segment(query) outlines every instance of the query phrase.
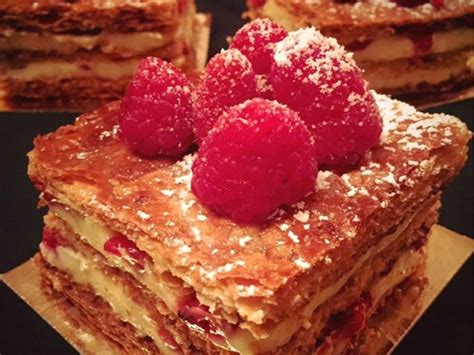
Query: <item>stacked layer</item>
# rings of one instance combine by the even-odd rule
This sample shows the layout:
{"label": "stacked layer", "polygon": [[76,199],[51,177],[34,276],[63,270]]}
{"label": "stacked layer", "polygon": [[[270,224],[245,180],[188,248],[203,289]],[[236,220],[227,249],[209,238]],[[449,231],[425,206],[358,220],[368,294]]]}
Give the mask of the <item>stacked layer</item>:
{"label": "stacked layer", "polygon": [[196,51],[196,39],[206,26],[202,17],[196,16],[194,1],[168,0],[125,1],[44,1],[35,2],[25,1],[3,1],[0,6],[0,61],[6,80],[6,98],[12,106],[61,106],[65,108],[78,107],[82,101],[109,101],[123,95],[126,85],[135,72],[139,59],[150,55],[163,58],[189,72],[197,68]]}
{"label": "stacked layer", "polygon": [[447,0],[430,3],[426,1],[393,0],[347,1],[326,0],[308,1],[266,0],[268,1],[249,1],[250,17],[267,17],[291,29],[313,25],[324,34],[335,38],[349,50],[354,52],[354,58],[360,67],[365,70],[365,76],[371,87],[379,92],[392,94],[416,102],[420,97],[448,95],[474,85],[474,31],[472,27],[472,17],[474,13],[474,3],[462,0]]}
{"label": "stacked layer", "polygon": [[[177,162],[145,159],[130,152],[117,137],[117,102],[78,118],[75,124],[36,139],[35,148],[30,154],[29,176],[41,193],[41,202],[49,206],[38,261],[46,289],[52,294],[69,300],[83,314],[84,324],[98,329],[128,352],[217,353],[340,353],[353,348],[369,346],[387,305],[412,306],[423,284],[421,273],[425,257],[425,245],[430,228],[437,218],[440,191],[459,171],[465,163],[470,134],[465,125],[452,116],[424,114],[405,104],[376,95],[384,120],[385,129],[380,145],[372,149],[355,169],[340,175],[327,171],[319,172],[316,192],[263,225],[238,225],[225,218],[218,217],[199,203],[190,190],[192,154]],[[398,302],[399,295],[405,293],[410,301]]]}

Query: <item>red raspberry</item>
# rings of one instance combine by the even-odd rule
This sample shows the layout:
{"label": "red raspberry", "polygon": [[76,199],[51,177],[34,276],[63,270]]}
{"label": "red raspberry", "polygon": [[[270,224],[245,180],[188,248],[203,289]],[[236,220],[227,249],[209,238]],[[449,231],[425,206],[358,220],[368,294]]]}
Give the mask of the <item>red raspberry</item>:
{"label": "red raspberry", "polygon": [[313,141],[310,132],[296,113],[279,102],[256,98],[231,108],[222,115],[214,128],[199,149],[198,154],[193,166],[192,190],[201,202],[223,215],[229,216],[237,222],[261,222],[267,219],[279,206],[292,204],[299,201],[314,189],[317,170]]}
{"label": "red raspberry", "polygon": [[257,96],[256,87],[256,77],[251,65],[247,58],[238,49],[231,49],[221,52],[213,57],[207,65],[203,78],[197,90],[194,108],[194,130],[198,144],[204,139],[224,110],[231,106],[241,103],[253,97]]}
{"label": "red raspberry", "polygon": [[270,70],[272,64],[275,44],[285,38],[289,33],[281,26],[268,19],[258,19],[243,26],[234,36],[230,47],[238,49],[247,57],[252,64],[256,74],[267,74]]}
{"label": "red raspberry", "polygon": [[149,57],[140,61],[137,71],[129,85],[122,100],[119,113],[120,133],[122,139],[134,150],[146,156],[155,156],[161,154],[174,156],[186,152],[193,142],[192,121],[192,107],[191,84],[184,74],[171,64],[155,57]]}
{"label": "red raspberry", "polygon": [[271,69],[270,78],[276,99],[298,112],[314,135],[318,163],[329,167],[346,166],[355,163],[363,153],[377,143],[381,132],[381,118],[374,99],[362,77],[360,70],[347,52],[334,39],[324,37],[312,27],[293,32],[276,46],[275,62]]}

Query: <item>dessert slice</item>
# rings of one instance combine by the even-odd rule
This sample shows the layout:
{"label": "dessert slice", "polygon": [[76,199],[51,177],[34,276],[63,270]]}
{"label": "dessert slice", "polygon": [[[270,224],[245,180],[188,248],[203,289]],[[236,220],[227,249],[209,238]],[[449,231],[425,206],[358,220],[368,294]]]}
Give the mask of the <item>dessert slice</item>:
{"label": "dessert slice", "polygon": [[194,1],[162,0],[92,2],[82,0],[73,2],[63,1],[3,1],[0,7],[0,64],[3,68],[5,99],[10,107],[69,108],[97,107],[99,103],[113,100],[122,96],[129,81],[135,72],[140,58],[151,55],[168,60],[189,73],[204,66],[202,56],[207,50],[208,19],[203,14],[196,14]]}
{"label": "dessert slice", "polygon": [[357,346],[357,336],[368,319],[379,312],[395,289],[416,283],[425,257],[424,247],[431,225],[436,221],[440,190],[459,172],[465,161],[469,134],[464,124],[449,115],[420,113],[409,105],[377,95],[376,101],[384,120],[384,131],[379,145],[370,150],[354,169],[341,175],[328,171],[319,172],[316,192],[263,225],[240,225],[217,215],[198,202],[190,189],[192,154],[175,163],[163,159],[149,160],[132,153],[118,138],[118,102],[79,117],[76,123],[36,139],[35,148],[30,154],[29,176],[41,192],[41,203],[49,206],[38,263],[46,285],[70,301],[84,314],[85,324],[91,324],[129,351],[193,352],[285,353],[345,349]]}
{"label": "dessert slice", "polygon": [[[454,116],[422,114],[411,106],[370,92],[351,56],[333,40],[310,28],[288,33],[266,19],[240,29],[230,49],[214,56],[194,91],[186,76],[171,64],[152,57],[143,60],[121,100],[79,117],[75,123],[36,139],[27,173],[40,192],[40,203],[49,207],[37,260],[46,293],[68,300],[82,316],[83,324],[98,330],[126,352],[281,354],[304,353],[342,353],[357,349],[378,349],[373,339],[379,320],[390,318],[390,309],[414,304],[423,287],[424,246],[439,209],[441,191],[465,164],[470,131]],[[193,130],[200,146],[193,154]],[[249,55],[257,44],[261,55]]]}
{"label": "dessert slice", "polygon": [[335,38],[349,50],[354,53],[354,59],[363,70],[371,88],[383,93],[391,94],[415,102],[426,102],[450,96],[473,85],[473,70],[474,31],[472,27],[472,17],[474,13],[474,6],[470,1],[456,0],[414,0],[348,1],[326,0],[314,1],[304,0],[300,1],[272,0],[256,1],[248,0],[250,18],[267,17],[281,24],[289,30],[307,26],[314,26],[324,34]]}

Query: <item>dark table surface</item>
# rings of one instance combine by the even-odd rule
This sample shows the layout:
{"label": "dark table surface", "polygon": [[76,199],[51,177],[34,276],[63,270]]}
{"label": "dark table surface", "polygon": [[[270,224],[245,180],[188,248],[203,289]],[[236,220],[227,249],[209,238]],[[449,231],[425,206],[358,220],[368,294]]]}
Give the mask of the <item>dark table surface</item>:
{"label": "dark table surface", "polygon": [[[26,154],[32,147],[32,140],[37,135],[52,131],[61,125],[72,122],[77,113],[0,113],[0,150],[2,167],[1,178],[1,189],[2,197],[0,231],[0,273],[6,272],[30,258],[37,250],[41,234],[43,210],[36,210],[37,194],[26,176],[27,159]],[[396,354],[473,354],[473,260],[472,256],[397,349]],[[5,285],[0,282],[0,354],[71,354],[75,352],[56,332]],[[464,235],[473,236],[473,160],[472,155],[465,169],[444,192],[440,220],[440,224]],[[197,1],[200,11],[213,12],[212,36],[210,50],[211,55],[226,45],[226,36],[233,33],[243,22],[240,16],[244,9],[243,1],[231,0],[219,0]],[[429,112],[442,112],[461,117],[473,131],[474,99],[429,110]]]}

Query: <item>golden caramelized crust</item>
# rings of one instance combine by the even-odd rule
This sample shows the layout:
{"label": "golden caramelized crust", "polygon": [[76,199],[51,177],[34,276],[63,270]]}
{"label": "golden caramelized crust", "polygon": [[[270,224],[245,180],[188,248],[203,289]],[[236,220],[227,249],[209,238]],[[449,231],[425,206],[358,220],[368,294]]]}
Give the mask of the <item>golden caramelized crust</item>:
{"label": "golden caramelized crust", "polygon": [[354,3],[331,0],[266,0],[262,6],[253,6],[249,4],[251,17],[260,16],[280,17],[289,23],[293,22],[292,29],[310,26],[314,26],[324,32],[345,28],[359,29],[361,28],[368,29],[376,27],[399,26],[414,24],[427,24],[433,22],[442,22],[474,14],[474,2],[464,0],[444,0],[443,6],[437,8],[429,3],[415,7],[408,7],[400,6],[390,0],[360,0]]}
{"label": "golden caramelized crust", "polygon": [[118,101],[78,118],[75,124],[62,127],[55,132],[35,139],[35,148],[30,154],[29,175],[39,189],[79,212],[127,236],[151,256],[157,270],[169,270],[195,289],[205,304],[214,302],[238,309],[240,315],[257,324],[265,323],[267,314],[276,318],[301,306],[290,302],[299,293],[302,305],[319,290],[328,286],[344,273],[349,271],[372,246],[377,245],[401,224],[409,222],[409,216],[422,207],[424,202],[434,195],[459,172],[466,160],[467,144],[471,134],[462,122],[449,115],[420,113],[409,105],[376,95],[384,120],[384,131],[379,145],[370,150],[355,169],[340,175],[327,171],[320,172],[317,183],[317,191],[295,206],[280,211],[275,218],[263,225],[238,225],[226,218],[219,217],[198,202],[190,190],[192,154],[177,162],[163,159],[145,159],[130,151],[119,141],[117,119]]}
{"label": "golden caramelized crust", "polygon": [[39,0],[35,1],[23,0],[5,0],[0,3],[0,30],[10,29],[32,31],[47,31],[55,33],[97,33],[104,29],[111,31],[126,32],[130,31],[161,30],[169,26],[176,26],[180,21],[180,16],[188,6],[193,6],[191,1],[171,0],[80,0],[76,1],[56,0]]}

